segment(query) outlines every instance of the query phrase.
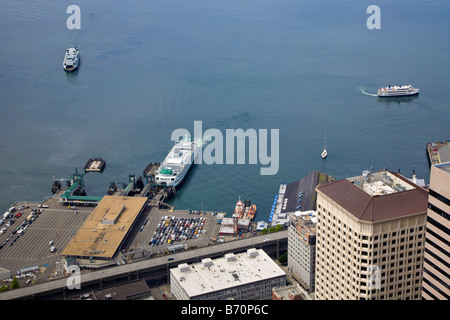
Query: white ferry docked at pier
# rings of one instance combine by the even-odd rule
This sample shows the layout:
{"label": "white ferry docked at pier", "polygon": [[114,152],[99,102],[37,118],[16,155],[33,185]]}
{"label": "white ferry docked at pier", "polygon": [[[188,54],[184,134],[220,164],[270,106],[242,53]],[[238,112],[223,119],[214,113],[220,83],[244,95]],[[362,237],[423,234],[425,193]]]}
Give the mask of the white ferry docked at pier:
{"label": "white ferry docked at pier", "polygon": [[182,140],[176,142],[174,146],[156,171],[155,180],[158,185],[170,187],[175,187],[179,185],[186,176],[194,161],[200,149],[200,145],[196,142],[187,137]]}
{"label": "white ferry docked at pier", "polygon": [[388,85],[390,86],[384,88],[378,89],[378,97],[398,97],[409,96],[418,95],[420,89],[416,88],[415,88],[410,85],[392,86]]}

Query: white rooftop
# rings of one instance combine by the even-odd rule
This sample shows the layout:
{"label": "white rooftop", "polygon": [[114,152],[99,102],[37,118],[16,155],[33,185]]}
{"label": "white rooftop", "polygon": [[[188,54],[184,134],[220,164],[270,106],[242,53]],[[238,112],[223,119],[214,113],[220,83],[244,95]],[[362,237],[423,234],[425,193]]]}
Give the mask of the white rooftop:
{"label": "white rooftop", "polygon": [[367,193],[372,196],[377,196],[395,193],[414,189],[412,185],[406,182],[387,171],[372,173],[369,171],[364,171],[362,176],[355,177],[346,179],[353,183]]}
{"label": "white rooftop", "polygon": [[253,248],[244,253],[236,254],[228,254],[221,258],[213,259],[203,259],[202,262],[190,265],[184,264],[170,270],[172,276],[176,278],[187,294],[191,297],[207,294],[214,291],[227,289],[235,286],[239,286],[261,281],[286,275],[284,271],[261,249],[257,249]]}

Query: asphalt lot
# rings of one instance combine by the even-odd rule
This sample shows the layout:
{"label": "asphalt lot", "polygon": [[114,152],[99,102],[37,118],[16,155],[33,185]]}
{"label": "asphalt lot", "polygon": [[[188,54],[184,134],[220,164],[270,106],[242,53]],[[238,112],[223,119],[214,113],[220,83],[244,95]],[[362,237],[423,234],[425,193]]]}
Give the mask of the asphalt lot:
{"label": "asphalt lot", "polygon": [[[25,223],[32,210],[38,208],[38,204],[17,203],[16,207],[22,204],[30,206],[30,208],[19,210],[24,213],[19,217],[15,217],[18,211],[12,214],[13,217],[6,220],[0,228],[6,228],[5,233],[0,235],[0,242],[3,246],[0,250],[0,266],[15,271],[26,266],[38,263],[50,262],[59,258],[60,253],[65,247],[78,229],[93,210],[93,208],[81,208],[77,210],[71,210],[66,207],[58,205],[47,208],[42,208],[42,212],[35,216],[35,220],[30,223]],[[50,250],[50,241],[53,241],[56,249],[53,253]],[[16,234],[19,229],[25,229],[21,235]],[[14,218],[14,223],[7,227],[7,223],[11,221]]]}
{"label": "asphalt lot", "polygon": [[[202,246],[208,243],[211,237],[213,238],[217,237],[220,226],[217,222],[217,216],[210,212],[203,214],[190,213],[186,210],[175,210],[171,212],[167,210],[161,210],[157,208],[151,208],[151,210],[146,210],[130,236],[130,241],[125,244],[124,248],[128,250],[141,248],[156,254],[167,250],[167,248],[173,245],[181,243],[187,247],[194,246]],[[163,217],[170,217],[171,220],[178,221],[187,221],[189,220],[194,221],[194,219],[201,220],[200,218],[204,218],[203,230],[207,231],[205,233],[200,232],[198,237],[191,239],[182,239],[178,242],[167,243],[167,241],[158,245],[151,246],[151,239],[155,232],[157,232],[158,224],[161,222]],[[148,217],[148,221],[144,226],[144,223]],[[171,230],[170,225],[167,229]]]}

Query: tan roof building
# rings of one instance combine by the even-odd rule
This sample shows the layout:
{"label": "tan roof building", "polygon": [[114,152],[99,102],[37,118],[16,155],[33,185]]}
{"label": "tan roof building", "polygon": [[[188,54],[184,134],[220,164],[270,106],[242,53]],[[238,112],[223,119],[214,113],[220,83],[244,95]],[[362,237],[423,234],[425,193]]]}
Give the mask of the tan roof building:
{"label": "tan roof building", "polygon": [[316,299],[383,300],[408,299],[420,300],[421,296],[428,192],[399,174],[386,171],[373,173],[367,172],[360,176],[323,184],[317,187],[316,261],[315,295]]}
{"label": "tan roof building", "polygon": [[145,209],[147,198],[143,197],[134,197],[112,196],[106,195],[100,202],[78,231],[64,250],[62,255],[84,258],[92,258],[111,259],[122,244],[140,214]]}
{"label": "tan roof building", "polygon": [[408,179],[397,173],[383,171],[368,175],[364,175],[352,178],[340,180],[320,185],[317,189],[325,194],[331,199],[341,206],[359,220],[374,222],[410,215],[419,211],[422,212],[427,211],[427,206],[428,192],[424,189],[419,187],[415,187]]}

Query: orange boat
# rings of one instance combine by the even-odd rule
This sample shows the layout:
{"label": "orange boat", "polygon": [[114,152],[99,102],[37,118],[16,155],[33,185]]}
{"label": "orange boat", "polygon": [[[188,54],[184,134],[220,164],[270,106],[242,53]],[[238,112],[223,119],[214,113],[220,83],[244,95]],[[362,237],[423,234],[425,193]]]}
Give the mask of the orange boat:
{"label": "orange boat", "polygon": [[250,209],[249,213],[248,214],[248,218],[252,220],[255,216],[257,211],[257,206],[254,204],[253,204]]}

